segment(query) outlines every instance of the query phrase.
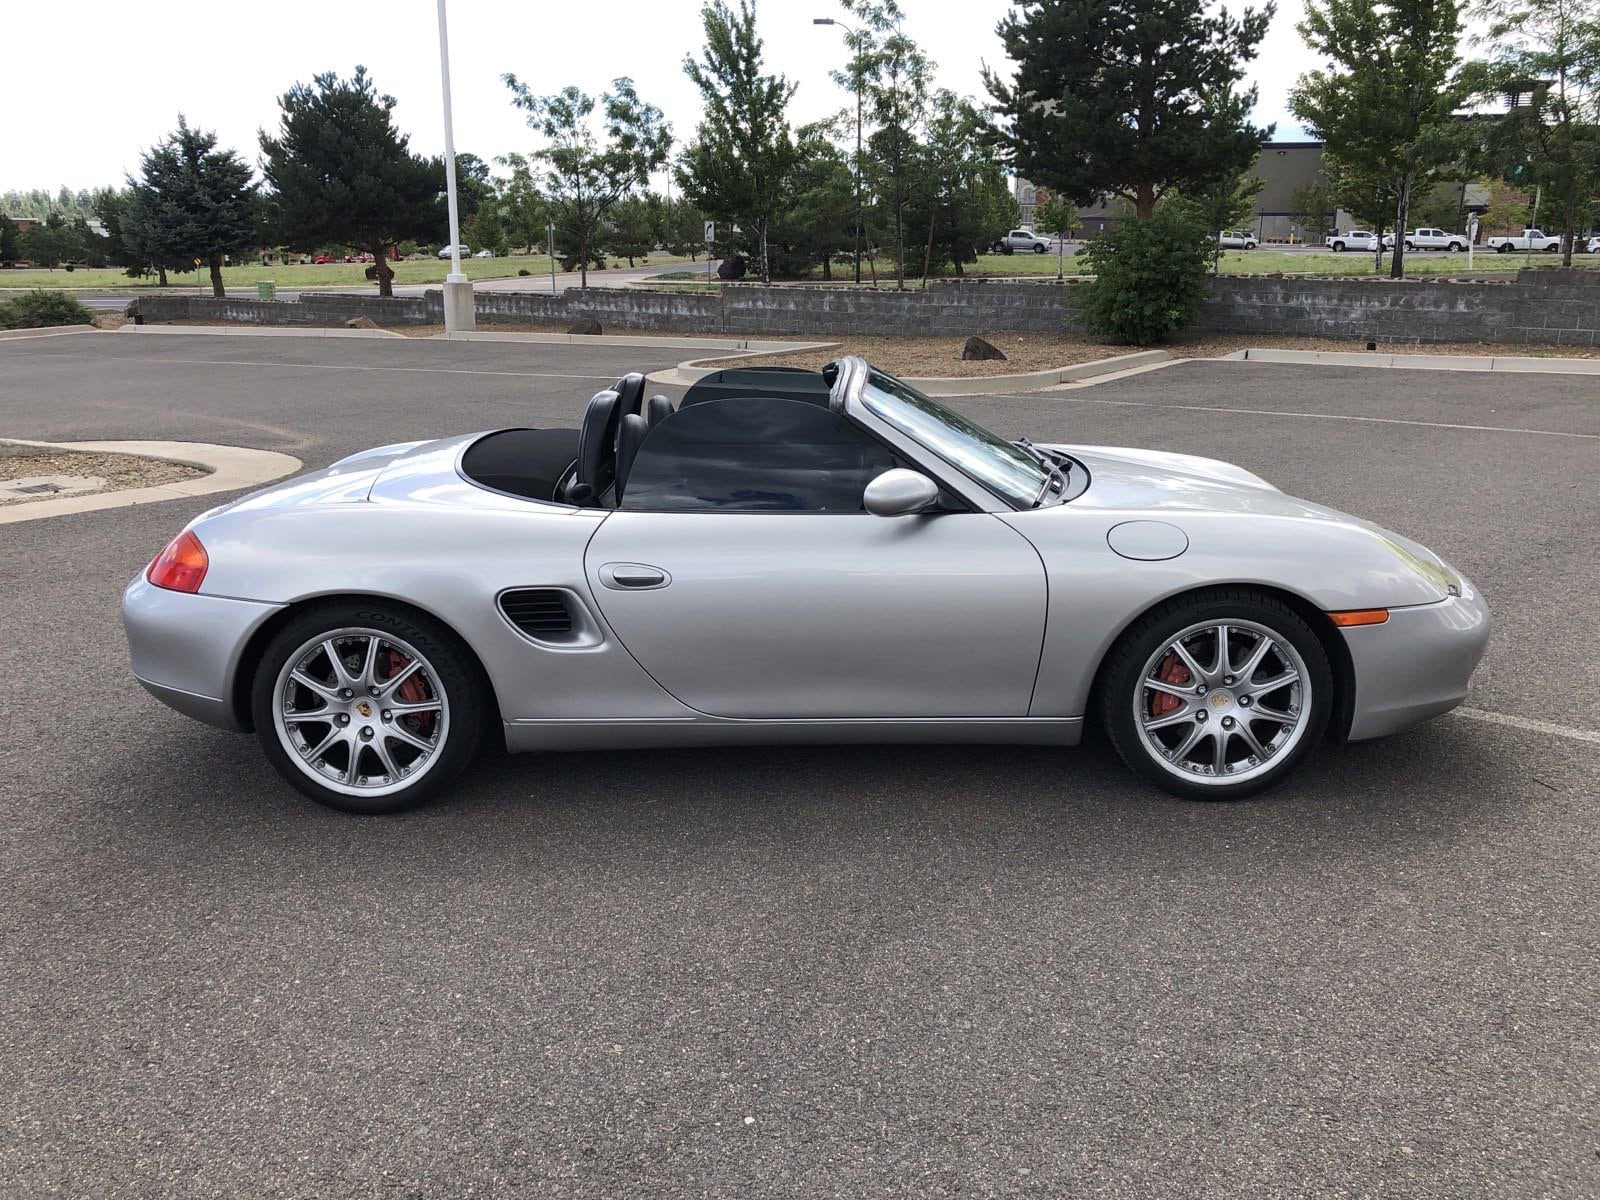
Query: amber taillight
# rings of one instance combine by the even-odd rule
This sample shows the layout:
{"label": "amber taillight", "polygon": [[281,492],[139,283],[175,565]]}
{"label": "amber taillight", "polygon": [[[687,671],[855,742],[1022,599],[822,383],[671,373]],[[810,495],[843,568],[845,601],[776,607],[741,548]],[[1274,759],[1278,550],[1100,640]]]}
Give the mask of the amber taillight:
{"label": "amber taillight", "polygon": [[193,532],[185,531],[172,540],[152,562],[146,572],[147,579],[153,585],[178,592],[197,593],[204,579],[209,565],[207,552]]}

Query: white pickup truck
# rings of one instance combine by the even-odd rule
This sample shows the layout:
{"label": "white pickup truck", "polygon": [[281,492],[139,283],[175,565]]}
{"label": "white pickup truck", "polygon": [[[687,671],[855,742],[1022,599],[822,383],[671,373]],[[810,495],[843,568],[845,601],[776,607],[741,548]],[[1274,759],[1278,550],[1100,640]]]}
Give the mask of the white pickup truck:
{"label": "white pickup truck", "polygon": [[1361,251],[1375,251],[1379,248],[1377,235],[1371,231],[1363,230],[1349,230],[1328,235],[1325,241],[1326,246],[1337,254],[1348,250]]}
{"label": "white pickup truck", "polygon": [[1041,237],[1028,229],[1013,229],[994,241],[990,248],[992,253],[1012,254],[1018,251],[1031,251],[1042,254],[1051,249],[1053,245],[1051,241]]}
{"label": "white pickup truck", "polygon": [[[1425,250],[1441,250],[1455,252],[1466,252],[1468,241],[1466,235],[1450,233],[1438,228],[1418,228],[1406,232],[1402,239],[1405,249],[1418,251]],[[1395,245],[1394,235],[1385,235],[1385,246],[1391,248]]]}
{"label": "white pickup truck", "polygon": [[1491,237],[1487,239],[1488,247],[1500,253],[1510,253],[1514,251],[1532,251],[1555,252],[1560,251],[1561,239],[1559,235],[1546,235],[1538,228],[1527,228],[1519,235]]}

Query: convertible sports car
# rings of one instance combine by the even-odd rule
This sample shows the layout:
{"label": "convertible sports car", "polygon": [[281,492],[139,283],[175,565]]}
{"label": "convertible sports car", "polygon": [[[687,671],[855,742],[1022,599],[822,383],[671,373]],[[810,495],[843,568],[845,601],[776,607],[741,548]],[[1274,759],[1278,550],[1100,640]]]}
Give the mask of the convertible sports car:
{"label": "convertible sports car", "polygon": [[632,373],[590,399],[578,429],[514,429],[376,448],[201,514],[127,588],[122,604],[135,676],[179,712],[231,730],[254,731],[273,766],[311,798],[351,812],[393,812],[446,788],[490,732],[515,751],[750,743],[910,741],[1074,744],[1093,715],[1132,770],[1162,788],[1191,799],[1240,798],[1283,780],[1323,741],[1379,737],[1446,711],[1461,702],[1489,635],[1486,603],[1464,576],[1422,546],[1367,522],[1286,494],[1227,462],[1172,453],[1007,441],[854,357],[821,370],[731,368],[695,383],[676,407]]}

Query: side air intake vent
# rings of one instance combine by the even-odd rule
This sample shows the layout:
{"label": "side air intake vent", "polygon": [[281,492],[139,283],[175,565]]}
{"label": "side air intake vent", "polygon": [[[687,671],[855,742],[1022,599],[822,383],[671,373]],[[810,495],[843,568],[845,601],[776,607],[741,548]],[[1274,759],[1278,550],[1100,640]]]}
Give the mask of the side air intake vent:
{"label": "side air intake vent", "polygon": [[503,593],[499,601],[500,609],[511,623],[530,636],[537,638],[564,638],[574,633],[574,624],[566,593],[555,589],[518,589]]}

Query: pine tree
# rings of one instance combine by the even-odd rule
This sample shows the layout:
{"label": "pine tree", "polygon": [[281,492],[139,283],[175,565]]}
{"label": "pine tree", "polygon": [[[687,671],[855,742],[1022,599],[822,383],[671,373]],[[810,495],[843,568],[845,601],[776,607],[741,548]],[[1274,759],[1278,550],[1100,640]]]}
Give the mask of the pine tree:
{"label": "pine tree", "polygon": [[281,120],[277,137],[260,134],[264,174],[274,193],[268,213],[279,242],[303,251],[331,244],[359,247],[373,254],[380,296],[392,296],[392,271],[388,263],[390,247],[404,240],[437,241],[449,225],[441,197],[445,187],[443,161],[412,154],[408,136],[399,132],[393,121],[394,97],[379,94],[363,66],[347,82],[331,72],[314,77],[312,86],[298,83],[280,98]]}
{"label": "pine tree", "polygon": [[186,265],[198,258],[208,266],[215,297],[226,296],[221,270],[227,256],[244,253],[259,243],[259,207],[250,167],[232,150],[218,150],[214,133],[190,128],[181,114],[176,131],[142,156],[140,176],[129,181],[132,194],[125,220],[147,258],[164,266]]}
{"label": "pine tree", "polygon": [[1245,63],[1254,57],[1274,11],[1273,4],[1234,17],[1190,0],[1038,0],[1005,17],[997,30],[1018,71],[1012,84],[987,71],[986,83],[1005,125],[1000,141],[1017,173],[1083,206],[1113,195],[1131,202],[1139,219],[1149,219],[1163,195],[1174,189],[1195,192],[1236,177],[1250,165],[1271,131],[1249,123],[1257,90],[1240,88]]}

